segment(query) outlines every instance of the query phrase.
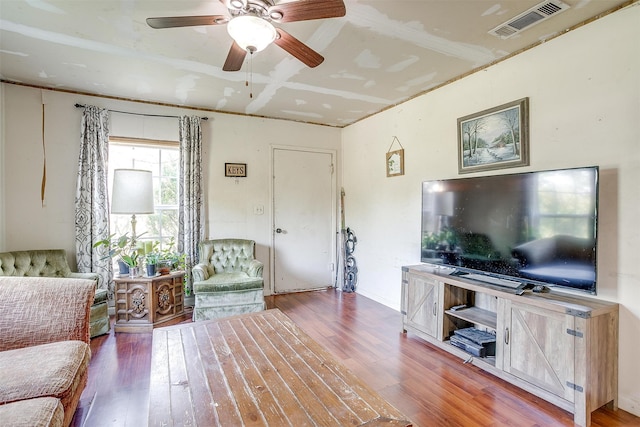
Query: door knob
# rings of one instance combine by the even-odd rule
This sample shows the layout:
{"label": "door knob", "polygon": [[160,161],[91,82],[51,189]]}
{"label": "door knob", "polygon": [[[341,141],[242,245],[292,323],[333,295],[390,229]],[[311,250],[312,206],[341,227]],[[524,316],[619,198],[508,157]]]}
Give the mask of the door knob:
{"label": "door knob", "polygon": [[276,231],[276,233],[281,233],[284,231],[280,228],[277,228]]}

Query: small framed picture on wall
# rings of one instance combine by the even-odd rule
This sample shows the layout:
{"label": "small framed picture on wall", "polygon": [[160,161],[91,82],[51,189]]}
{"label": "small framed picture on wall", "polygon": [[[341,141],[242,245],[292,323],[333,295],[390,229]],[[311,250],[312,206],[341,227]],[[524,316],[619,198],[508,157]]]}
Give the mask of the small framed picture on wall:
{"label": "small framed picture on wall", "polygon": [[390,177],[404,175],[404,152],[403,148],[398,150],[392,151],[386,153],[387,177]]}
{"label": "small framed picture on wall", "polygon": [[247,165],[243,163],[225,163],[225,177],[247,177]]}

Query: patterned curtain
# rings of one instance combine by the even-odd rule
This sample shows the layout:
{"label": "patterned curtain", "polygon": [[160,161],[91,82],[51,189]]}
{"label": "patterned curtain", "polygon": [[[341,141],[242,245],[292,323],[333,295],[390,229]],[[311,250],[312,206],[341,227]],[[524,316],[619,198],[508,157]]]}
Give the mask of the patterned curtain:
{"label": "patterned curtain", "polygon": [[182,116],[179,121],[180,155],[179,190],[179,216],[178,239],[178,250],[186,255],[186,266],[187,278],[186,287],[189,294],[192,288],[192,279],[189,273],[198,260],[198,243],[204,238],[204,229],[202,224],[203,210],[202,177],[201,157],[202,145],[201,118],[194,116]]}
{"label": "patterned curtain", "polygon": [[76,253],[78,268],[78,272],[97,272],[103,277],[99,286],[108,289],[110,299],[114,298],[112,285],[113,271],[111,260],[100,256],[93,247],[94,243],[108,238],[110,231],[109,226],[107,177],[108,173],[108,155],[109,121],[108,110],[92,106],[85,106],[81,124],[81,135],[75,207]]}

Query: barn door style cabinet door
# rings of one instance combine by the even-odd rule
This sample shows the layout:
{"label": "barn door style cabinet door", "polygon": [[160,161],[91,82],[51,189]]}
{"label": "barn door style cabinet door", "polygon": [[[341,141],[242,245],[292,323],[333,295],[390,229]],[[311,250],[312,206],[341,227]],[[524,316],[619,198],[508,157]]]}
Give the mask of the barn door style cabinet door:
{"label": "barn door style cabinet door", "polygon": [[617,391],[618,311],[604,310],[578,308],[560,312],[505,299],[502,305],[504,324],[502,369],[527,384],[533,384],[534,388],[530,391],[573,413],[576,424],[589,426],[591,412],[606,404],[617,405]]}
{"label": "barn door style cabinet door", "polygon": [[419,331],[432,337],[442,339],[442,334],[437,332],[442,330],[438,327],[442,322],[442,312],[439,299],[441,283],[433,278],[410,275],[405,275],[402,282],[403,290],[403,296],[402,298],[403,306],[402,310],[404,327],[402,331],[407,332],[407,327],[414,330]]}
{"label": "barn door style cabinet door", "polygon": [[502,370],[551,394],[550,399],[560,398],[573,403],[575,391],[578,387],[575,383],[575,357],[576,343],[575,316],[521,304],[507,300],[502,300],[503,312]]}
{"label": "barn door style cabinet door", "polygon": [[[591,412],[602,406],[617,407],[618,369],[618,304],[592,298],[552,292],[548,293],[516,295],[515,290],[446,274],[426,265],[403,267],[402,292],[403,330],[416,334],[425,340],[513,384],[574,414],[574,422],[581,426],[590,426]],[[495,351],[485,357],[474,356],[457,346],[452,345],[450,339],[458,329],[472,328],[495,336]]]}

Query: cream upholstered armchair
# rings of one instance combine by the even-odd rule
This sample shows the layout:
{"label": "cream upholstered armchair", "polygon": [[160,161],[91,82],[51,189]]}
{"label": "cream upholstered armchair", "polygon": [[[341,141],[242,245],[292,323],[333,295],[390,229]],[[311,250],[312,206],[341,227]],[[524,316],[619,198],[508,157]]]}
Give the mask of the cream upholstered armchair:
{"label": "cream upholstered armchair", "polygon": [[263,271],[263,263],[254,258],[255,241],[239,239],[219,239],[217,240],[206,240],[199,243],[199,263],[192,270],[195,305],[193,316],[193,321],[214,319],[244,313],[261,311],[265,309]]}
{"label": "cream upholstered armchair", "polygon": [[6,252],[0,253],[0,276],[31,277],[45,277],[64,278],[87,279],[95,281],[96,285],[95,295],[90,314],[90,333],[91,337],[108,333],[110,329],[110,321],[108,313],[107,292],[102,285],[102,277],[96,273],[84,273],[72,272],[67,262],[66,250],[61,249],[46,249],[42,250],[33,250]]}

